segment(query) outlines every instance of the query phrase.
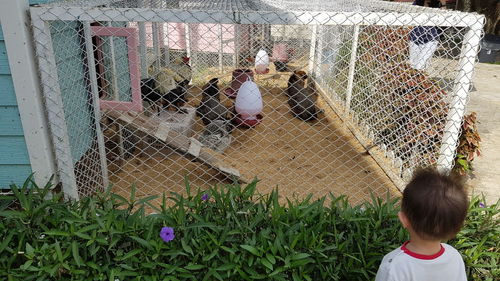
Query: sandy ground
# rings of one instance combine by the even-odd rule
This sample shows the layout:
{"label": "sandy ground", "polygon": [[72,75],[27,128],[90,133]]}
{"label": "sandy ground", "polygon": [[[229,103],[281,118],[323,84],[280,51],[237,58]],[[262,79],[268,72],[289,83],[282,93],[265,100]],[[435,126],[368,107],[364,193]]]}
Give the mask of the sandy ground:
{"label": "sandy ground", "polygon": [[[256,82],[260,85],[265,105],[263,123],[252,129],[237,129],[232,133],[233,140],[230,147],[223,153],[229,160],[227,164],[237,169],[248,178],[258,177],[261,181],[258,186],[259,192],[266,193],[277,187],[283,197],[302,197],[310,193],[317,197],[330,193],[348,195],[354,204],[369,199],[370,191],[379,196],[384,196],[388,190],[393,195],[400,195],[394,186],[369,155],[365,155],[361,146],[342,124],[336,114],[320,99],[317,105],[326,110],[318,121],[309,124],[291,117],[284,92],[289,73],[281,73],[280,76],[264,75],[256,75]],[[157,143],[134,157],[127,159],[117,170],[115,165],[110,174],[115,191],[128,196],[131,184],[138,186],[138,196],[159,195],[165,192],[184,192],[184,178],[188,178],[194,187],[205,188],[210,185],[228,183],[227,179],[212,169]],[[500,65],[483,64],[479,63],[476,67],[474,79],[474,88],[469,97],[468,112],[477,111],[479,122],[478,127],[482,140],[481,146],[482,156],[476,159],[473,164],[474,170],[467,184],[472,194],[484,194],[488,203],[495,202],[500,198],[500,174],[498,166],[500,159]],[[189,104],[195,107],[199,102],[200,88],[193,88]],[[196,139],[205,127],[197,117],[194,128]],[[229,76],[222,77],[222,87],[229,85]],[[228,107],[233,101],[223,96],[223,101]]]}
{"label": "sandy ground", "polygon": [[[387,192],[397,197],[400,193],[371,157],[365,154],[362,147],[342,124],[337,115],[320,99],[317,105],[325,110],[318,121],[308,123],[294,118],[291,114],[284,91],[290,73],[278,75],[262,75],[255,78],[260,87],[264,102],[264,118],[261,124],[251,129],[236,128],[232,135],[233,139],[231,145],[223,154],[230,160],[226,162],[248,178],[259,177],[258,192],[267,193],[278,186],[282,197],[303,197],[310,193],[316,197],[326,195],[331,192],[337,195],[348,195],[352,203],[358,203],[370,199],[370,193],[380,196],[386,196]],[[138,188],[138,195],[160,195],[164,192],[184,192],[184,177],[188,178],[194,187],[205,188],[210,185],[228,182],[216,171],[162,145],[154,145],[124,162],[118,170],[112,171],[110,179],[114,186],[114,191],[128,195],[130,185],[135,184]],[[199,89],[193,89],[189,104],[196,106],[199,102]],[[203,124],[197,117],[194,127],[195,138],[203,131]],[[223,102],[229,106],[233,101],[224,97]]]}
{"label": "sandy ground", "polygon": [[496,65],[481,63],[477,63],[474,78],[474,88],[470,95],[470,100],[468,106],[468,112],[476,111],[479,120],[478,129],[482,139],[481,146],[482,155],[473,161],[473,166],[474,170],[468,183],[471,191],[475,194],[484,194],[487,202],[492,203],[500,199],[500,65]]}

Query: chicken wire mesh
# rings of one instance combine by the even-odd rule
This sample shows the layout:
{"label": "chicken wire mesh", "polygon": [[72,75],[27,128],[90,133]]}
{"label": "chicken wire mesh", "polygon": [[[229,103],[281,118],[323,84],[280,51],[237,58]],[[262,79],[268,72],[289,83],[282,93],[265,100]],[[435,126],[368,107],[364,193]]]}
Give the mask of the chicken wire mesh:
{"label": "chicken wire mesh", "polygon": [[347,194],[354,203],[365,200],[371,193],[382,196],[389,192],[395,194],[416,166],[436,165],[446,169],[451,169],[483,23],[483,16],[377,1],[185,1],[64,1],[30,9],[45,102],[55,149],[59,174],[65,192],[71,197],[85,196],[101,191],[110,184],[115,192],[127,194],[134,183],[142,195],[156,195],[169,191],[182,192],[185,177],[196,187],[260,178],[260,191],[266,193],[277,186],[284,196]]}

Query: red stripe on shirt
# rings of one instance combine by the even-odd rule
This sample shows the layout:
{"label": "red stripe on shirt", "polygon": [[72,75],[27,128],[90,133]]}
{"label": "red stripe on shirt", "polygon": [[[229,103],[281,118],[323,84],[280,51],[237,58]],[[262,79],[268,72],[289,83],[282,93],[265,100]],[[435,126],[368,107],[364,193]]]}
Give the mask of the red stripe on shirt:
{"label": "red stripe on shirt", "polygon": [[439,257],[443,254],[445,250],[443,246],[441,244],[441,248],[436,254],[430,255],[426,255],[420,254],[413,252],[406,247],[407,245],[410,241],[406,241],[402,246],[401,249],[403,252],[413,257],[418,259],[429,260],[435,259]]}

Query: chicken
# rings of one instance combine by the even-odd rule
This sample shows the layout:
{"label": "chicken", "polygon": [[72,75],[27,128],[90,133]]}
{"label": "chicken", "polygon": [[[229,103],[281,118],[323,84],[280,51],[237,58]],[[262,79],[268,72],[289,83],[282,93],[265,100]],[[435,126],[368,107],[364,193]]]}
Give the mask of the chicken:
{"label": "chicken", "polygon": [[212,149],[221,153],[230,145],[232,139],[230,135],[232,128],[228,121],[220,120],[215,120],[206,126],[206,127],[202,135],[200,136],[199,141],[206,146]]}
{"label": "chicken", "polygon": [[183,59],[178,59],[174,60],[174,62],[168,66],[168,68],[175,72],[176,76],[174,77],[177,83],[184,81],[185,82],[187,81],[186,86],[192,78],[192,70],[189,64],[190,58],[186,57],[181,58]]}
{"label": "chicken", "polygon": [[215,120],[228,120],[228,115],[229,111],[220,101],[220,94],[218,86],[218,78],[213,78],[203,87],[202,98],[201,102],[197,108],[197,114],[202,120],[205,125],[209,124]]}
{"label": "chicken", "polygon": [[295,71],[291,76],[288,82],[288,86],[286,92],[288,96],[288,103],[291,109],[294,116],[295,117],[304,121],[309,121],[316,120],[319,112],[320,112],[316,106],[317,94],[314,87],[313,83],[307,83],[307,87],[305,87],[305,81],[307,78],[307,74],[302,71]]}
{"label": "chicken", "polygon": [[[189,65],[189,58],[185,57],[181,60],[176,60],[167,67],[158,68],[153,66],[149,68],[149,74],[152,78],[154,85],[150,85],[152,90],[148,92],[147,89],[143,93],[146,99],[151,100],[154,102],[161,100],[164,109],[168,109],[171,107],[178,111],[184,112],[184,110],[180,108],[188,101],[186,96],[189,82],[190,82],[192,75],[191,67]],[[152,98],[148,98],[149,95]]]}
{"label": "chicken", "polygon": [[155,79],[153,78],[146,78],[141,80],[141,92],[143,100],[147,101],[156,112],[159,112],[161,104],[160,104],[163,98],[163,96],[158,90],[156,86]]}

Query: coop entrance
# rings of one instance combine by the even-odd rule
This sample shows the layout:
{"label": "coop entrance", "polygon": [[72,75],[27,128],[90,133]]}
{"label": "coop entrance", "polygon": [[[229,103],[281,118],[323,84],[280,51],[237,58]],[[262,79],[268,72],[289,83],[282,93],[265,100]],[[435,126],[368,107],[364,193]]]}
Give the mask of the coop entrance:
{"label": "coop entrance", "polygon": [[[266,193],[277,187],[285,197],[329,194],[348,194],[354,202],[361,202],[371,193],[382,196],[389,192],[396,194],[403,180],[415,167],[452,161],[458,133],[455,127],[461,120],[472,58],[476,55],[477,26],[471,27],[465,15],[450,17],[432,10],[386,3],[377,6],[388,13],[376,13],[372,1],[348,1],[353,5],[346,5],[345,1],[329,1],[327,6],[310,7],[301,1],[247,1],[105,1],[106,8],[84,1],[78,5],[55,4],[32,9],[37,46],[49,118],[57,147],[56,151],[61,178],[65,186],[76,186],[82,196],[97,191],[110,184],[115,192],[127,194],[132,183],[143,196],[183,190],[185,178],[198,187],[235,181],[246,182],[257,176],[260,191]],[[409,40],[416,27],[423,24],[439,26],[439,47],[424,64],[426,70],[416,69],[409,61]],[[413,12],[427,13],[427,17],[412,18]]]}

